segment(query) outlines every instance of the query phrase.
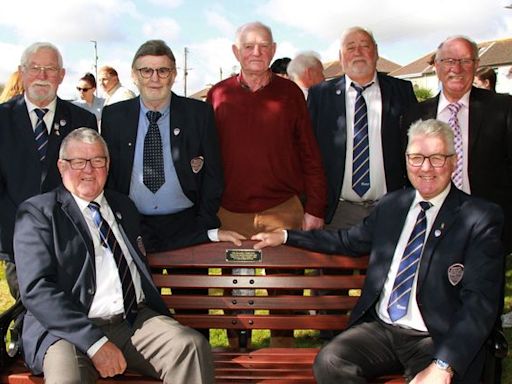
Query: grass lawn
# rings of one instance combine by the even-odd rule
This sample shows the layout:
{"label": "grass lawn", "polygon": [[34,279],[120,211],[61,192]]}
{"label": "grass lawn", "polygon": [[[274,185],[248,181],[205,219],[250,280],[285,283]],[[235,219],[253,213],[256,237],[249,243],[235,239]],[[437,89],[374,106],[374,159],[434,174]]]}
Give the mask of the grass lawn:
{"label": "grass lawn", "polygon": [[[295,347],[319,347],[320,343],[317,337],[318,332],[309,330],[295,330]],[[12,305],[14,301],[10,295],[5,278],[3,263],[0,263],[0,313]],[[506,276],[507,280],[505,292],[505,310],[508,311],[512,310],[512,256],[507,259],[507,271]],[[270,332],[266,330],[258,330],[253,332],[252,341],[253,348],[269,346]],[[227,338],[225,330],[212,330],[210,333],[210,342],[213,347],[224,347],[228,345]],[[512,357],[510,355],[504,360],[502,382],[505,383],[512,383]],[[505,332],[508,342],[512,345],[512,328],[506,328]]]}

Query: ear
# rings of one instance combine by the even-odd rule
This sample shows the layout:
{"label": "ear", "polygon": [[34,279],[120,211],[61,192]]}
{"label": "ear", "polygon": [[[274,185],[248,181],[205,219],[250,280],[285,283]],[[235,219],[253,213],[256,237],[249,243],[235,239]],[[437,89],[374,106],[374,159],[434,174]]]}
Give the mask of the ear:
{"label": "ear", "polygon": [[58,169],[61,176],[61,178],[62,178],[64,170],[65,170],[66,162],[64,160],[58,159],[57,164]]}
{"label": "ear", "polygon": [[238,62],[240,62],[239,50],[236,44],[232,44],[232,51]]}

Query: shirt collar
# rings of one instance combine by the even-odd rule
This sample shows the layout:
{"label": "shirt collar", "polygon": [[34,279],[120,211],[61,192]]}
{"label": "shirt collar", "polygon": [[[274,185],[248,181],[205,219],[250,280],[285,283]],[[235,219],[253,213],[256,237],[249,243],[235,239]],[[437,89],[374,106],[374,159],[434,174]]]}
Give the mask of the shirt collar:
{"label": "shirt collar", "polygon": [[[41,107],[37,106],[30,101],[25,92],[24,96],[25,102],[27,106],[28,111],[31,112],[35,110],[36,109],[42,109]],[[49,104],[42,108],[45,108],[49,110],[49,112],[55,113],[56,107],[57,98],[55,97]]]}
{"label": "shirt collar", "polygon": [[372,80],[365,84],[360,84],[351,79],[346,73],[345,76],[346,82],[345,86],[345,90],[348,92],[351,89],[355,91],[351,86],[352,82],[355,84],[359,86],[363,86],[363,87],[368,84],[373,83],[368,89],[370,89],[374,87],[375,85],[379,85],[378,84],[377,72],[375,72]]}
{"label": "shirt collar", "polygon": [[451,189],[451,183],[449,183],[447,187],[440,193],[436,196],[430,199],[426,199],[421,196],[417,190],[416,189],[414,201],[413,202],[412,207],[416,207],[419,203],[423,201],[427,201],[431,203],[433,207],[434,207],[438,209],[444,202]]}
{"label": "shirt collar", "polygon": [[[445,97],[444,92],[440,91],[439,104],[439,111],[443,111],[444,109],[448,107],[448,105],[452,104],[452,102],[448,101],[449,100]],[[469,104],[470,90],[462,96],[457,102],[461,104],[464,107],[469,108]]]}
{"label": "shirt collar", "polygon": [[[79,208],[82,213],[86,210],[90,202],[79,197],[72,193],[71,194],[77,204]],[[104,192],[102,191],[93,201],[97,202],[100,206],[104,206],[106,204],[106,200],[104,196]]]}
{"label": "shirt collar", "polygon": [[[161,119],[165,117],[170,113],[170,102],[166,107],[158,111],[163,115],[159,118]],[[139,100],[141,111],[145,116],[147,112],[150,111],[144,104],[141,97]]]}
{"label": "shirt collar", "polygon": [[[263,86],[256,90],[256,92],[261,90],[267,87],[272,81],[275,75],[275,74],[271,72],[270,68],[267,70],[268,80]],[[250,90],[250,88],[244,80],[242,72],[240,72],[237,77],[237,80],[240,86],[244,89]]]}

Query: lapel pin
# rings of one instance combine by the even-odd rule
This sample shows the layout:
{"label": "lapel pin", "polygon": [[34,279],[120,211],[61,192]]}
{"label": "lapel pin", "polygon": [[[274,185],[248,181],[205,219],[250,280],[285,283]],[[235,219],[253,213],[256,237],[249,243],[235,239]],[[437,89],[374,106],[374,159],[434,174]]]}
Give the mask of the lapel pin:
{"label": "lapel pin", "polygon": [[336,94],[339,95],[341,94],[341,90],[337,89],[339,90],[336,90]]}
{"label": "lapel pin", "polygon": [[58,123],[55,123],[53,129],[53,130],[57,136],[60,136],[60,127]]}
{"label": "lapel pin", "polygon": [[59,123],[61,127],[62,125],[62,127],[66,126],[67,122],[65,119],[61,119]]}
{"label": "lapel pin", "polygon": [[173,133],[175,136],[179,135],[180,131],[180,129],[178,128],[174,128]]}
{"label": "lapel pin", "polygon": [[434,232],[434,236],[436,237],[440,237],[442,232],[441,231],[440,229],[436,229]]}
{"label": "lapel pin", "polygon": [[116,217],[120,220],[122,220],[122,216],[120,212],[117,212],[115,213]]}

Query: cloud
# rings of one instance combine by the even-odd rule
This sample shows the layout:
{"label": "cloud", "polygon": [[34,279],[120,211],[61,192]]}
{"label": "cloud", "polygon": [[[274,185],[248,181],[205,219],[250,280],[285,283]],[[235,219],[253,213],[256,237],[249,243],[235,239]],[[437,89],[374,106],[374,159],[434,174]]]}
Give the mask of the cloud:
{"label": "cloud", "polygon": [[162,39],[166,41],[172,41],[176,39],[179,35],[181,29],[179,24],[175,20],[171,18],[159,18],[157,19],[153,19],[145,23],[142,28],[143,34],[149,39]]}
{"label": "cloud", "polygon": [[164,7],[172,9],[179,7],[184,2],[181,0],[148,0],[148,4],[149,3],[154,6],[160,7]]}
{"label": "cloud", "polygon": [[220,31],[223,35],[228,36],[234,36],[237,27],[227,19],[224,15],[219,12],[212,10],[208,10],[204,12],[206,13],[206,18],[208,25]]}

